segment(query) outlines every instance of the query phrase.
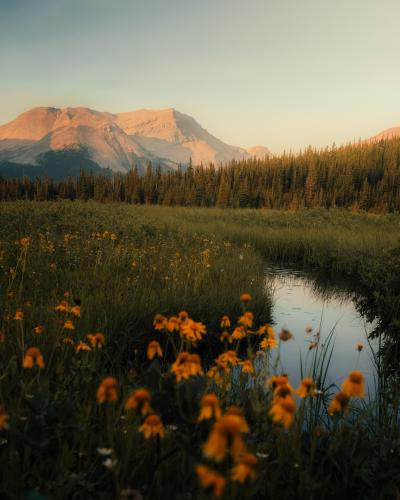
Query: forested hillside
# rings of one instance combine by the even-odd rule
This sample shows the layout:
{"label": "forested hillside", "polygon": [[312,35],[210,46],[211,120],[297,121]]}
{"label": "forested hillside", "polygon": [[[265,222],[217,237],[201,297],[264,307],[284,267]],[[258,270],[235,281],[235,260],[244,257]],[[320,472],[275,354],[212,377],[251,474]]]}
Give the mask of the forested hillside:
{"label": "forested hillside", "polygon": [[138,204],[157,204],[169,206],[240,207],[296,209],[306,207],[341,207],[382,212],[396,212],[400,210],[400,137],[376,142],[367,142],[317,150],[309,149],[298,154],[286,154],[269,158],[233,161],[219,168],[213,164],[206,166],[201,165],[164,173],[158,166],[149,164],[145,176],[140,176],[135,168],[126,175],[100,176],[82,171],[79,177],[55,181],[50,178],[25,179],[0,179],[0,200],[28,199],[33,200],[80,199],[94,199],[100,201],[122,201]]}

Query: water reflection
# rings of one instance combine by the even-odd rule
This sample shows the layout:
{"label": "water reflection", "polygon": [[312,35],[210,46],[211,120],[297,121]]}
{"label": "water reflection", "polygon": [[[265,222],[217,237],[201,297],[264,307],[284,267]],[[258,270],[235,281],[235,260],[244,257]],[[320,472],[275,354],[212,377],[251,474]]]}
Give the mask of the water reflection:
{"label": "water reflection", "polygon": [[[268,284],[274,291],[273,318],[277,332],[284,328],[290,330],[295,339],[281,344],[280,362],[280,370],[287,373],[296,386],[300,380],[300,355],[306,367],[305,372],[310,369],[315,350],[309,347],[316,340],[315,336],[319,331],[322,345],[330,333],[334,329],[333,339],[334,343],[332,357],[327,374],[326,383],[340,385],[349,372],[356,369],[361,370],[366,378],[366,386],[372,396],[375,385],[375,368],[371,347],[376,352],[376,343],[367,338],[374,326],[361,317],[354,304],[355,296],[348,287],[338,284],[320,283],[304,272],[275,266],[268,266],[266,273]],[[363,344],[363,350],[358,353],[357,344]],[[278,352],[273,354],[276,360]]]}

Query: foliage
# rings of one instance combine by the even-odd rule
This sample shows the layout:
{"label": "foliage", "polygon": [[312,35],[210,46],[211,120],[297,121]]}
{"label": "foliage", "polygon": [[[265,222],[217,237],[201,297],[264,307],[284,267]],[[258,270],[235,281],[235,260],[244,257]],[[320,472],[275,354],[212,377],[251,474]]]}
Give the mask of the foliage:
{"label": "foliage", "polygon": [[[0,205],[0,361],[2,369],[0,375],[0,494],[2,498],[197,498],[220,494],[226,498],[335,498],[342,493],[357,498],[392,498],[400,486],[399,390],[378,392],[376,401],[362,400],[362,376],[355,371],[341,388],[350,398],[350,411],[333,410],[332,400],[339,388],[327,385],[324,377],[332,348],[331,336],[316,344],[310,366],[304,366],[303,377],[312,377],[295,395],[286,378],[271,378],[282,373],[279,363],[272,363],[271,349],[280,350],[277,359],[284,357],[286,341],[290,342],[290,332],[276,333],[271,324],[271,297],[263,275],[264,257],[323,265],[328,269],[376,279],[370,266],[371,277],[361,272],[363,262],[374,261],[399,238],[399,222],[396,216],[374,216],[337,211],[308,211],[295,213],[185,209],[66,202],[62,203],[13,203]],[[208,410],[203,395],[214,393],[222,416],[214,405]],[[138,399],[137,389],[146,389],[151,399]]]}

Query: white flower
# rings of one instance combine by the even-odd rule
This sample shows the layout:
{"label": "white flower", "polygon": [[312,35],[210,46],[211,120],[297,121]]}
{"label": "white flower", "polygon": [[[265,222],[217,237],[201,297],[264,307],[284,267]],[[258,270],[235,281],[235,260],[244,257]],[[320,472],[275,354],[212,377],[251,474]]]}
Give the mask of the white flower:
{"label": "white flower", "polygon": [[104,448],[97,448],[97,452],[101,455],[103,456],[107,456],[111,455],[113,450],[112,449]]}
{"label": "white flower", "polygon": [[264,459],[268,457],[268,454],[259,452],[256,452],[256,456],[261,459]]}
{"label": "white flower", "polygon": [[113,469],[116,465],[117,464],[117,460],[114,460],[109,457],[104,461],[103,460],[103,465],[109,469]]}

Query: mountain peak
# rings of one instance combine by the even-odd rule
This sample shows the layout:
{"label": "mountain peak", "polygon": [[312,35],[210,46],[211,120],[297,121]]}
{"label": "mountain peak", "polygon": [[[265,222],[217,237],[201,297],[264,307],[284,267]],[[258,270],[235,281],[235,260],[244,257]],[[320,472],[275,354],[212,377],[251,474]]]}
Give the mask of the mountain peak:
{"label": "mountain peak", "polygon": [[244,159],[252,157],[265,157],[270,151],[262,146],[246,149],[226,144],[208,132],[192,117],[173,108],[157,109],[139,109],[135,111],[116,113],[101,112],[85,107],[38,107],[23,113],[10,123],[0,126],[0,161],[35,164],[40,156],[48,151],[61,150],[79,146],[87,151],[91,159],[103,167],[110,168],[115,171],[127,171],[135,165],[142,165],[150,161],[168,168],[175,168],[180,164],[187,164],[191,158],[194,164],[212,164],[218,165],[234,159]]}

